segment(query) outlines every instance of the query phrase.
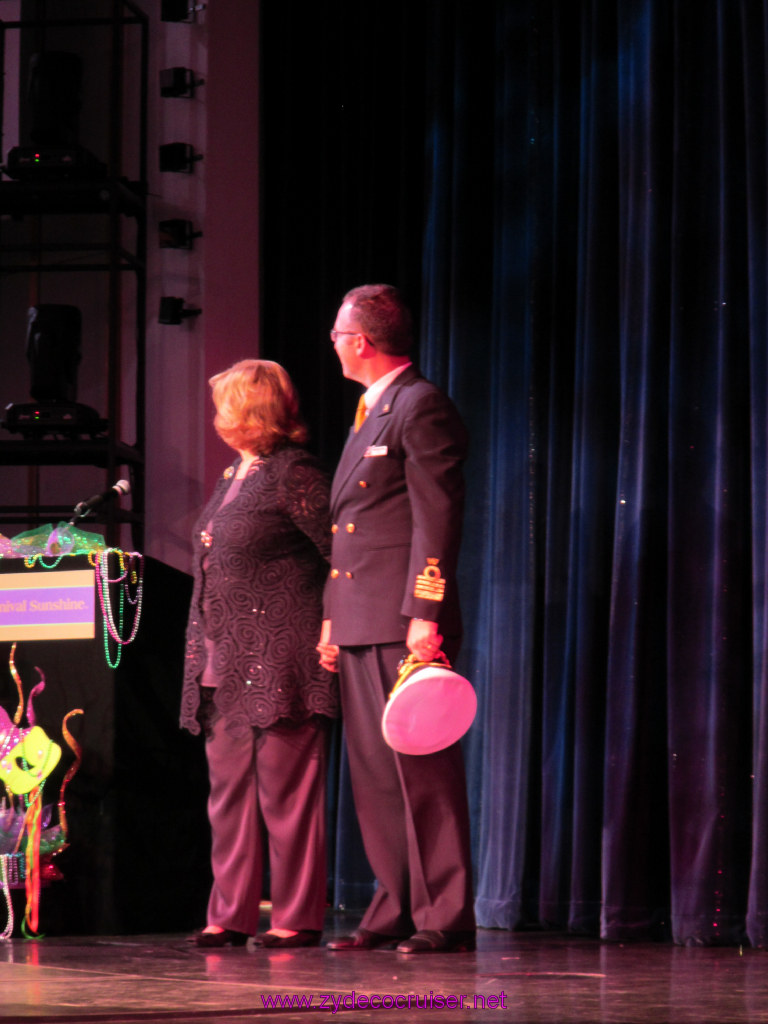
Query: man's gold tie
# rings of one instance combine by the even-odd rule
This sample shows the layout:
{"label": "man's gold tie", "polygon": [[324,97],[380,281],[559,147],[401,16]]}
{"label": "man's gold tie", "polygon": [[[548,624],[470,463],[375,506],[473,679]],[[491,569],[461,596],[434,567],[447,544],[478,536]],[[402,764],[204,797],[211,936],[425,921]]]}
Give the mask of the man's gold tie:
{"label": "man's gold tie", "polygon": [[361,395],[357,406],[354,423],[354,433],[358,431],[365,420],[367,415],[367,410],[364,395]]}

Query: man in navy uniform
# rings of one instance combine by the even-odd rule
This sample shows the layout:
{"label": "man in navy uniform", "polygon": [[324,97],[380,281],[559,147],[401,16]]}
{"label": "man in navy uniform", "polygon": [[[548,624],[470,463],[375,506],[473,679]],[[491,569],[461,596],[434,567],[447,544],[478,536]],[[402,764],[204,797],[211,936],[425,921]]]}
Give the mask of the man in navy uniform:
{"label": "man in navy uniform", "polygon": [[468,811],[463,757],[459,744],[429,755],[398,754],[383,741],[381,717],[401,659],[411,651],[419,661],[432,661],[442,648],[451,662],[458,650],[462,630],[455,574],[461,536],[464,490],[462,470],[467,441],[465,429],[452,401],[418,372],[408,356],[412,343],[412,319],[397,290],[389,285],[364,285],[346,293],[330,334],[345,377],[365,385],[355,422],[336,471],[330,496],[334,532],[330,574],[325,589],[323,631],[318,648],[325,668],[338,669],[353,794],[365,848],[378,888],[358,930],[328,943],[329,950],[362,950],[395,945],[401,953],[462,951],[475,949]]}

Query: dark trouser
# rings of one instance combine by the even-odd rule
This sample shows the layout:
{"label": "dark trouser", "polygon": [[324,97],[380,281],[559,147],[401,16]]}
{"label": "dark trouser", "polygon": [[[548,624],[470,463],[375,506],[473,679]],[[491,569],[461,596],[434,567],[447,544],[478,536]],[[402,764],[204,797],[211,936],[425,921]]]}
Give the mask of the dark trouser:
{"label": "dark trouser", "polygon": [[326,719],[314,719],[300,725],[277,725],[265,730],[253,730],[234,738],[227,733],[225,718],[215,720],[205,743],[210,779],[208,810],[212,831],[212,865],[214,880],[208,904],[207,923],[253,935],[257,931],[262,890],[262,822],[268,833],[273,928],[322,930],[327,894],[326,859],[326,784],[328,731]]}
{"label": "dark trouser", "polygon": [[397,675],[397,665],[407,650],[402,643],[340,649],[339,668],[344,726],[354,799],[366,853],[379,886],[362,921],[362,927],[383,934],[406,937],[416,930],[435,929],[457,931],[474,930],[469,819],[463,758],[459,743],[431,755],[407,755],[395,753],[384,741],[381,731],[382,712]]}

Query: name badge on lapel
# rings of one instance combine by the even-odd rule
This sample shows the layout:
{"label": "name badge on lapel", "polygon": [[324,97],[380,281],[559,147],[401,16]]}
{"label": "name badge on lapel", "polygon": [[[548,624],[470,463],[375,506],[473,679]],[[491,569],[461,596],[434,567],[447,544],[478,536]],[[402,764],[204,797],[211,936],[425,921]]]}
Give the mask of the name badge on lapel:
{"label": "name badge on lapel", "polygon": [[365,451],[363,457],[367,458],[376,457],[385,457],[388,453],[388,446],[384,445],[379,446],[369,446]]}

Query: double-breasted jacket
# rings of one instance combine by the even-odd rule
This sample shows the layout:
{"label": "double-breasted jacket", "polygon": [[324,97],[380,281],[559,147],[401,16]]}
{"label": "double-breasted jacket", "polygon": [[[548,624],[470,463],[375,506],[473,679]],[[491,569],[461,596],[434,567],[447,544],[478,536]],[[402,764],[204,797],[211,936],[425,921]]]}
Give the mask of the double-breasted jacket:
{"label": "double-breasted jacket", "polygon": [[332,536],[331,568],[324,590],[324,617],[331,620],[330,642],[347,647],[404,641],[411,617],[437,621],[443,636],[457,637],[462,633],[456,574],[462,527],[464,488],[462,466],[467,450],[467,432],[450,398],[410,366],[387,387],[357,433],[350,435],[335,474],[331,492]]}

